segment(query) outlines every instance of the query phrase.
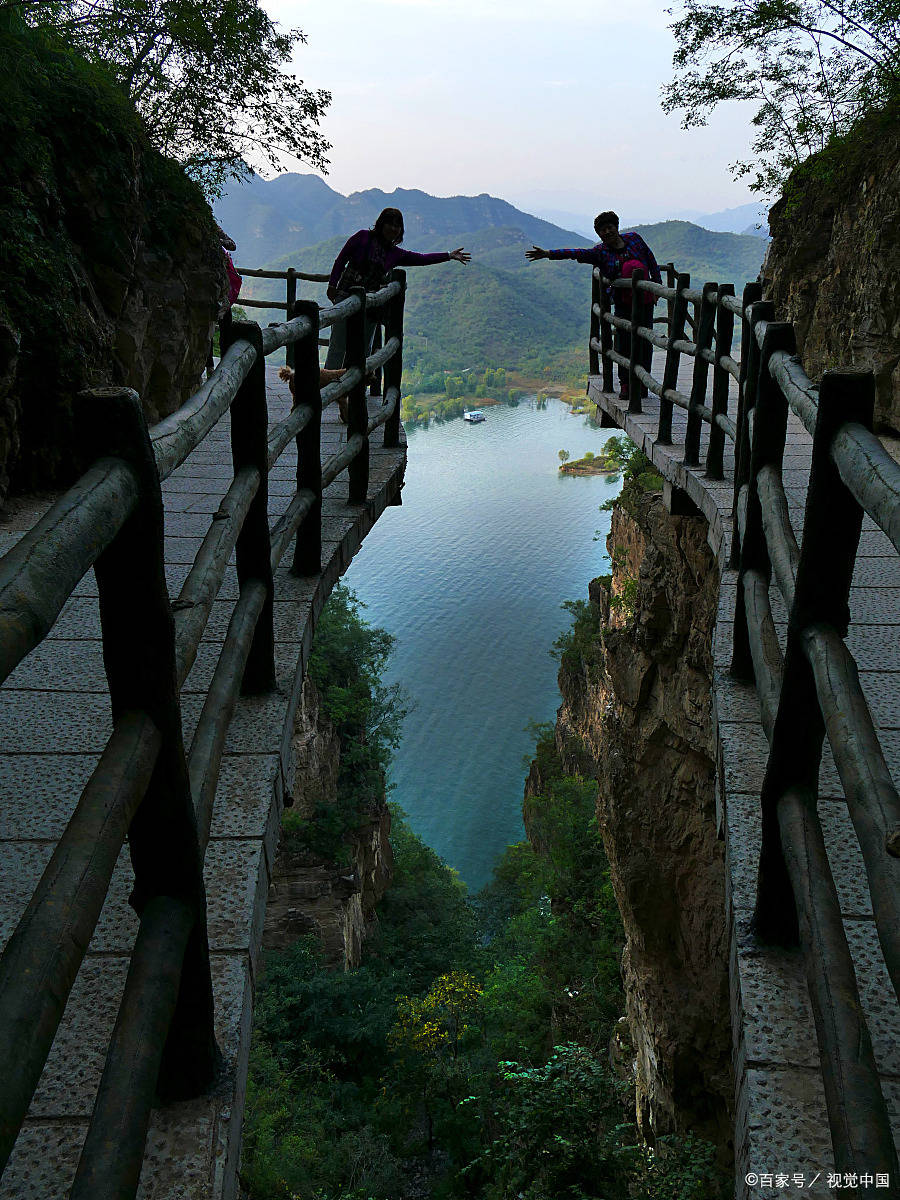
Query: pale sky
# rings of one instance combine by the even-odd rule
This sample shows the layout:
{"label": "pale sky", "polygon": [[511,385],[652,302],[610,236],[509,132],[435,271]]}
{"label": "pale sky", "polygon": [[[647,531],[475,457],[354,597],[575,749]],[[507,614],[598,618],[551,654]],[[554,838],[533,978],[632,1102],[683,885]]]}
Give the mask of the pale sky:
{"label": "pale sky", "polygon": [[[755,197],[728,173],[728,163],[747,154],[750,112],[746,106],[724,106],[705,130],[682,131],[678,116],[662,114],[659,87],[670,78],[673,43],[664,6],[651,0],[312,0],[263,0],[268,12],[284,26],[301,28],[309,41],[296,55],[297,73],[309,87],[328,87],[334,99],[321,128],[333,145],[327,183],[344,194],[367,188],[418,188],[436,195],[492,193],[533,212],[539,207],[590,213],[614,207],[626,221],[655,220],[688,208],[706,213],[746,203]],[[292,160],[284,165],[295,172],[311,169]]]}

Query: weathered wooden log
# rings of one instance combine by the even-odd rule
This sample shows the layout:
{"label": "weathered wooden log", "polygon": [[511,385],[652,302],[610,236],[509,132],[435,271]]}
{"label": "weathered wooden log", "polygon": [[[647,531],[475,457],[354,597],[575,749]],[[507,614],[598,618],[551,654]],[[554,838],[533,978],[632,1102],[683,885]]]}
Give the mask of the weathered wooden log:
{"label": "weathered wooden log", "polygon": [[740,364],[734,358],[729,355],[721,355],[719,359],[719,364],[735,381],[739,382],[740,378]]}
{"label": "weathered wooden log", "polygon": [[385,423],[383,442],[384,448],[394,448],[399,446],[400,430],[400,392],[402,381],[403,357],[404,319],[406,290],[406,273],[396,269],[392,274],[392,280],[399,285],[399,292],[388,306],[385,317],[385,335],[387,343],[396,340],[398,344],[396,352],[385,366],[384,377],[384,404],[388,406],[391,395],[396,391],[396,400]]}
{"label": "weathered wooden log", "polygon": [[[722,364],[723,357],[730,356],[734,331],[734,314],[724,306],[724,299],[733,294],[733,284],[723,284],[718,287],[715,299],[715,337],[716,345],[713,361],[712,409],[715,414],[727,416],[729,389],[729,374]],[[710,430],[706,467],[706,477],[715,480],[724,479],[724,432],[719,422],[712,422]]]}
{"label": "weathered wooden log", "polygon": [[[296,308],[297,296],[297,272],[292,268],[288,268],[286,275],[286,313],[288,321],[299,315]],[[293,369],[295,364],[295,341],[286,344],[286,366]],[[318,324],[318,306],[316,306],[316,327]]]}
{"label": "weathered wooden log", "polygon": [[[756,389],[753,407],[747,410],[745,423],[749,449],[747,479],[749,485],[746,522],[741,534],[740,578],[748,568],[758,571],[768,583],[771,576],[771,566],[765,534],[757,478],[763,467],[770,466],[780,473],[785,443],[788,405],[767,367],[772,354],[785,350],[793,353],[794,343],[793,327],[785,323],[768,322],[766,335],[755,366]],[[744,609],[743,590],[739,585],[735,613],[731,673],[744,680],[751,677],[752,664],[748,638],[747,615]],[[773,839],[777,838],[777,825],[773,819],[768,826]]]}
{"label": "weathered wooden log", "polygon": [[284,311],[290,316],[290,312],[288,304],[284,301],[268,300],[264,300],[249,298],[242,298],[241,303],[241,307],[248,308],[254,308]]}
{"label": "weathered wooden log", "polygon": [[215,1039],[202,864],[182,738],[181,716],[176,676],[174,626],[165,580],[163,542],[163,507],[156,464],[137,395],[127,389],[100,389],[80,395],[78,429],[88,445],[106,445],[108,451],[128,461],[138,478],[141,497],[136,511],[95,565],[103,640],[103,650],[114,723],[127,712],[145,710],[161,733],[162,744],[145,798],[131,822],[128,841],[136,880],[130,903],[140,915],[150,899],[164,895],[186,903],[195,914],[182,969],[179,997],[164,1049],[159,1082],[160,1094],[185,1097],[198,1094],[213,1079],[219,1060]]}
{"label": "weathered wooden log", "polygon": [[599,268],[595,268],[593,274],[599,283],[599,302],[601,307],[600,324],[600,363],[602,371],[602,388],[605,393],[612,393],[614,387],[613,378],[613,364],[610,356],[613,350],[613,343],[612,332],[607,319],[610,315],[610,301],[608,283],[600,274]]}
{"label": "weathered wooden log", "polygon": [[601,286],[599,269],[595,268],[591,274],[591,296],[588,343],[589,353],[589,375],[597,376],[600,372],[600,354],[596,347],[600,340],[600,334],[602,311],[600,296]]}
{"label": "weathered wooden log", "polygon": [[799,562],[799,548],[792,528],[780,470],[773,464],[769,463],[760,468],[756,481],[768,554],[779,589],[789,609],[793,602],[796,573]]}
{"label": "weathered wooden log", "polygon": [[[817,792],[819,768],[825,732],[814,676],[804,651],[803,635],[810,626],[829,625],[845,635],[849,619],[848,599],[863,512],[842,484],[828,453],[835,431],[849,417],[870,425],[874,402],[874,382],[870,374],[828,372],[822,383],[800,554],[789,621],[783,686],[762,793],[762,837],[754,924],[761,937],[778,941],[785,908],[791,898],[778,828],[777,807],[788,788]],[[793,327],[769,322],[761,354],[751,472],[755,476],[767,445],[778,434],[767,418],[770,411],[786,421],[787,401],[768,369],[768,358],[775,349],[793,354]],[[751,530],[755,487],[751,477],[747,527],[743,536],[741,564],[757,544]]]}
{"label": "weathered wooden log", "polygon": [[376,292],[366,294],[366,309],[371,310],[385,306],[398,296],[400,292],[400,280],[392,278],[390,282]]}
{"label": "weathered wooden log", "polygon": [[146,713],[126,713],[121,716],[38,885],[0,958],[0,1053],[4,1066],[0,1090],[0,1170],[5,1166],[33,1096],[79,968],[95,928],[130,823],[147,789],[161,743],[160,733]]}
{"label": "weathered wooden log", "polygon": [[385,344],[366,358],[366,373],[368,374],[381,369],[400,349],[400,339],[396,337],[392,337],[387,340]]}
{"label": "weathered wooden log", "polygon": [[201,849],[208,843],[216,788],[229,725],[236,709],[242,681],[251,652],[256,626],[265,606],[267,595],[265,587],[259,579],[251,579],[242,589],[229,621],[225,639],[200,715],[190,750],[188,764]]}
{"label": "weathered wooden log", "polygon": [[635,365],[635,373],[641,384],[656,395],[659,395],[662,387],[661,382],[656,379],[652,374],[640,365]]}
{"label": "weathered wooden log", "polygon": [[320,329],[339,323],[348,319],[353,315],[359,313],[365,305],[364,293],[362,289],[356,289],[353,295],[328,308],[321,309],[319,315],[319,323]]}
{"label": "weathered wooden log", "polygon": [[[348,396],[347,438],[349,443],[354,437],[363,437],[363,449],[353,457],[349,464],[349,489],[348,504],[361,504],[365,502],[369,479],[369,459],[365,381],[363,377],[362,382],[351,389]],[[363,307],[347,320],[347,355],[345,361],[349,366],[358,368],[364,373],[366,364],[365,301],[365,292],[361,288],[353,290],[353,294],[363,301]]]}
{"label": "weathered wooden log", "polygon": [[687,315],[687,302],[686,295],[690,281],[690,275],[683,273],[676,276],[675,293],[670,306],[667,353],[660,399],[659,421],[657,438],[662,445],[672,445],[671,439],[673,404],[671,393],[676,390],[681,350],[680,345],[684,341],[685,323]]}
{"label": "weathered wooden log", "polygon": [[836,432],[830,451],[832,459],[845,486],[891,541],[895,549],[900,553],[900,465],[888,454],[880,440],[869,430],[857,423],[847,422]]}
{"label": "weathered wooden log", "polygon": [[818,389],[808,378],[797,355],[779,354],[770,361],[769,369],[777,380],[792,409],[812,435],[815,427],[818,401]]}
{"label": "weathered wooden log", "polygon": [[718,284],[707,282],[702,290],[695,341],[695,354],[691,393],[691,401],[685,433],[684,465],[698,466],[702,425],[702,418],[698,410],[704,403],[706,395],[709,363],[702,353],[712,345],[716,311],[712,296],[718,289]]}
{"label": "weathered wooden log", "polygon": [[329,486],[344,470],[348,469],[356,457],[363,452],[367,445],[367,438],[361,434],[348,434],[347,441],[343,449],[331,457],[323,466],[323,487]]}
{"label": "weathered wooden log", "polygon": [[299,576],[317,575],[321,570],[322,545],[321,528],[322,497],[321,428],[322,404],[317,342],[318,309],[313,302],[304,302],[305,314],[313,325],[317,335],[297,344],[295,383],[295,402],[302,402],[310,413],[310,419],[304,423],[297,433],[297,464],[296,485],[298,493],[312,493],[313,500],[306,512],[306,518],[298,527],[291,572]]}
{"label": "weathered wooden log", "polygon": [[249,508],[235,546],[238,582],[241,589],[252,579],[258,579],[266,589],[268,598],[257,626],[242,685],[244,694],[261,694],[272,690],[275,684],[273,610],[274,590],[270,559],[268,512],[268,413],[266,395],[265,363],[260,326],[250,322],[233,322],[229,336],[249,340],[257,352],[256,361],[233,401],[231,409],[231,450],[235,473],[248,466],[259,472],[260,482]]}
{"label": "weathered wooden log", "polygon": [[0,683],[7,678],[20,661],[46,637],[78,582],[115,537],[138,505],[139,489],[136,473],[122,460],[106,458],[93,466],[64,494],[23,538],[0,560]]}
{"label": "weathered wooden log", "polygon": [[300,403],[296,405],[285,419],[271,427],[268,437],[268,462],[270,471],[278,460],[288,444],[293,438],[297,437],[313,418],[313,410],[309,405]]}
{"label": "weathered wooden log", "polygon": [[665,335],[657,333],[650,328],[642,326],[638,331],[639,336],[642,340],[650,343],[660,349],[668,350],[668,339]]}
{"label": "weathered wooden log", "polygon": [[[742,299],[741,354],[736,423],[737,435],[735,444],[734,508],[735,516],[732,531],[729,565],[732,569],[738,568],[740,557],[740,540],[736,522],[737,500],[741,487],[748,482],[749,474],[749,449],[746,430],[748,395],[755,396],[756,374],[758,367],[758,347],[751,334],[752,305],[760,302],[761,286],[757,283],[748,283],[744,289]],[[753,367],[752,379],[748,374]],[[753,360],[751,364],[751,347]]]}
{"label": "weathered wooden log", "polygon": [[[367,428],[370,435],[377,428],[382,425],[387,426],[392,417],[396,417],[399,425],[400,403],[400,389],[392,386],[386,389],[382,407],[374,416],[370,417]],[[387,439],[387,428],[385,435]]]}
{"label": "weathered wooden log", "polygon": [[[271,324],[262,330],[263,350],[266,357],[281,346],[286,346],[303,338],[311,335],[311,325],[305,316],[296,316],[282,323]],[[327,345],[327,340],[322,340],[319,345]]]}
{"label": "weathered wooden log", "polygon": [[[307,273],[290,268],[284,271],[278,271],[262,269],[253,269],[240,266],[235,268],[241,276],[270,279],[287,279],[289,274],[293,274],[296,279],[313,282],[328,282],[330,277],[328,274]],[[241,305],[246,302],[242,298]]]}
{"label": "weathered wooden log", "polygon": [[270,535],[273,572],[280,563],[288,544],[316,502],[317,496],[311,491],[304,490],[293,495],[286,509],[272,527]]}
{"label": "weathered wooden log", "polygon": [[761,714],[761,722],[767,738],[771,741],[776,718],[783,676],[783,658],[771,611],[768,581],[755,569],[749,569],[742,575],[741,586],[747,618],[748,638]]}
{"label": "weathered wooden log", "polygon": [[69,1200],[96,1200],[100,1196],[120,1200],[136,1195],[143,1163],[146,1139],[167,1032],[176,1010],[181,982],[181,963],[185,958],[195,917],[190,905],[166,895],[150,899],[145,907],[101,1081]]}
{"label": "weathered wooden log", "polygon": [[160,480],[164,481],[185,460],[228,409],[255,362],[256,351],[250,342],[239,339],[227,345],[213,374],[184,405],[151,428],[150,434]]}
{"label": "weathered wooden log", "polygon": [[812,626],[802,633],[803,650],[814,674],[821,711],[863,857],[876,927],[886,963],[895,990],[900,996],[900,848],[894,842],[900,824],[900,797],[894,784],[860,684],[856,663],[840,636],[828,626]]}
{"label": "weathered wooden log", "polygon": [[173,603],[176,643],[176,679],[179,690],[183,685],[192,666],[215,599],[219,592],[227,566],[260,481],[259,471],[247,466],[239,471],[222,500],[201,545],[177,599]]}
{"label": "weathered wooden log", "polygon": [[878,1079],[878,1070],[860,999],[853,963],[842,921],[841,910],[816,810],[816,790],[793,786],[785,791],[778,805],[781,839],[797,909],[809,992],[815,1020],[835,1164],[839,1171],[884,1172],[896,1180],[899,1167],[890,1120]]}

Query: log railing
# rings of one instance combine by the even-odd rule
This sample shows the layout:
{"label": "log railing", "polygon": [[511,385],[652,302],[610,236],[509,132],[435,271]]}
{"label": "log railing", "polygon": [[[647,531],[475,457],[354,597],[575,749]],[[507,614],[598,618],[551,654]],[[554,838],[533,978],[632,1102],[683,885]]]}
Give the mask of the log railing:
{"label": "log railing", "polygon": [[[297,280],[316,283],[328,283],[330,276],[326,274],[304,272],[291,268],[281,271],[237,267],[236,269],[242,277],[285,281],[285,301],[241,297],[238,302],[240,307],[284,311],[288,321],[299,313],[302,300],[298,298]],[[371,395],[381,395],[381,376],[380,369],[376,369],[370,391]],[[382,331],[380,323],[376,327],[372,348],[375,352],[381,348]],[[286,348],[286,361],[288,366],[294,367],[294,343],[289,343]],[[327,345],[327,339],[320,339],[319,345]]]}
{"label": "log railing", "polygon": [[[692,290],[689,277],[670,270],[668,287],[644,280],[638,272],[629,279],[607,280],[594,269],[589,342],[592,374],[602,374],[604,391],[612,392],[614,362],[629,371],[629,412],[641,413],[640,383],[659,398],[657,442],[671,445],[673,407],[686,410],[684,464],[700,467],[703,428],[707,428],[706,477],[722,480],[725,438],[734,445],[734,530],[731,565],[739,571],[731,674],[756,685],[769,752],[761,799],[761,850],[754,929],[764,941],[802,946],[821,1059],[823,1080],[837,1168],[846,1172],[882,1171],[900,1179],[892,1134],[817,811],[819,769],[825,735],[830,743],[864,861],[878,936],[894,989],[900,996],[900,803],[846,639],[850,618],[848,603],[863,515],[868,514],[900,553],[900,468],[873,433],[874,380],[871,371],[831,370],[817,388],[802,370],[791,324],[779,322],[757,284],[748,284],[739,302],[732,287],[710,283]],[[792,532],[781,474],[790,409],[813,437],[812,462],[800,545]],[[640,292],[668,301],[665,335],[638,322]],[[768,591],[774,581],[790,613],[784,653],[775,632]],[[662,381],[639,363],[639,338],[666,352]],[[609,303],[613,287],[632,290],[631,320],[613,313]],[[680,356],[694,359],[690,393],[677,390]],[[613,350],[613,329],[627,329],[632,338],[628,356]],[[734,358],[734,320],[740,321],[740,357]],[[693,338],[684,334],[691,304]],[[729,415],[729,394],[734,391],[737,405]],[[709,368],[713,371],[711,398],[707,400]]]}
{"label": "log railing", "polygon": [[[351,505],[366,502],[370,434],[383,425],[385,447],[398,447],[405,275],[398,270],[385,288],[369,296],[361,289],[331,309],[300,301],[289,321],[263,329],[249,321],[223,326],[221,359],[212,374],[181,408],[148,431],[137,394],[127,389],[99,389],[79,397],[84,474],[0,562],[0,683],[43,640],[81,577],[95,567],[104,653],[114,730],[19,924],[0,957],[0,1171],[11,1153],[98,918],[126,835],[136,877],[132,900],[141,922],[106,1063],[71,1195],[76,1200],[136,1195],[153,1099],[198,1096],[214,1081],[219,1061],[214,1032],[203,866],[225,737],[240,693],[262,693],[274,687],[273,571],[293,541],[293,573],[313,575],[320,571],[322,489],[347,469]],[[170,603],[164,578],[162,482],[187,458],[230,407],[234,476],[176,599]],[[190,750],[183,746],[179,693],[193,663],[232,551],[236,554],[239,595]],[[268,428],[264,358],[284,345],[295,349],[295,404],[288,417]],[[271,530],[267,514],[267,474],[293,437],[298,447],[297,490]],[[349,369],[339,381],[319,390],[318,330],[346,320]],[[349,413],[346,446],[323,464],[319,450],[322,407],[346,394]],[[366,373],[384,368],[385,403],[371,419],[366,404]],[[365,314],[378,314],[385,327],[385,346],[366,358]]]}

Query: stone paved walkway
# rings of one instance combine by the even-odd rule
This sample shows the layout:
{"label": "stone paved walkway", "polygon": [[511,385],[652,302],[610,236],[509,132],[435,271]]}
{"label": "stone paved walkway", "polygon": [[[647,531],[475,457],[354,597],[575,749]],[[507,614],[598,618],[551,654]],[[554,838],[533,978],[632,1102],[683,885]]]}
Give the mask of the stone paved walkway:
{"label": "stone paved walkway", "polygon": [[[590,377],[589,397],[616,421],[669,481],[687,494],[709,522],[708,540],[722,573],[714,649],[713,715],[720,763],[718,782],[719,832],[726,842],[728,919],[730,928],[732,1017],[736,1092],[736,1175],[740,1200],[787,1195],[783,1187],[747,1187],[742,1181],[746,1172],[822,1175],[803,1195],[834,1196],[825,1174],[834,1167],[813,1019],[799,953],[758,945],[748,928],[754,904],[759,848],[759,799],[768,751],[754,687],[737,683],[728,673],[738,572],[729,570],[734,461],[731,444],[726,440],[725,482],[706,480],[703,468],[686,468],[682,461],[686,412],[675,408],[671,447],[655,444],[659,399],[649,396],[642,415],[629,415],[617,397],[603,392],[601,378]],[[900,1013],[877,939],[863,862],[827,742],[820,780],[820,815],[884,1092],[900,1145]],[[852,621],[847,643],[858,664],[861,680],[894,781],[900,780],[900,559],[887,536],[865,517],[850,599]],[[811,457],[811,438],[800,422],[790,414],[783,477],[792,523],[799,542]],[[784,650],[787,615],[776,586],[771,591],[773,615]],[[692,360],[682,358],[679,389],[689,391]],[[661,380],[665,355],[655,352],[652,374]],[[875,1196],[900,1195],[900,1181],[891,1181],[894,1191],[872,1191]],[[699,458],[705,463],[707,424]]]}
{"label": "stone paved walkway", "polygon": [[[234,1196],[252,1011],[253,980],[284,793],[291,790],[293,718],[316,615],[376,519],[400,492],[407,448],[383,450],[381,429],[373,434],[370,484],[366,506],[349,506],[346,471],[326,491],[323,506],[323,574],[312,579],[294,579],[282,564],[275,579],[276,693],[241,700],[230,728],[216,799],[206,866],[217,1034],[227,1065],[214,1096],[155,1110],[139,1195],[144,1200],[202,1200]],[[21,664],[0,691],[0,861],[4,883],[0,897],[0,946],[13,931],[112,729],[102,662],[95,582],[91,571],[81,582],[45,641]],[[59,1200],[67,1194],[91,1112],[138,922],[127,902],[132,877],[125,849],[20,1138],[0,1184],[0,1200]],[[171,597],[176,597],[232,474],[227,415],[164,485],[167,575]],[[189,746],[238,590],[233,563],[214,606],[196,661],[181,693],[185,742]],[[281,514],[295,489],[296,453],[293,442],[270,473],[270,518]],[[18,503],[8,522],[0,524],[0,553],[9,549],[49,505]],[[346,436],[332,404],[323,417],[322,461],[334,454]],[[290,395],[268,366],[270,421],[280,420],[290,409]],[[370,416],[380,407],[380,400],[370,400]]]}

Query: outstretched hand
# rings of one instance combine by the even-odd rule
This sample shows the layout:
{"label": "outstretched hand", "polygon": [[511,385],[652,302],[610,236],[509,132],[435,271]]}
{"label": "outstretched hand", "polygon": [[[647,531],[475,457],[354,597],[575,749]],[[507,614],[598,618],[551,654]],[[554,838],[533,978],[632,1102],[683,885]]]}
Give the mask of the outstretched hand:
{"label": "outstretched hand", "polygon": [[549,252],[535,245],[533,245],[531,249],[525,251],[526,258],[530,261],[535,261],[549,257]]}
{"label": "outstretched hand", "polygon": [[449,258],[465,264],[469,262],[471,258],[471,254],[465,251],[463,247],[461,247],[449,252]]}

